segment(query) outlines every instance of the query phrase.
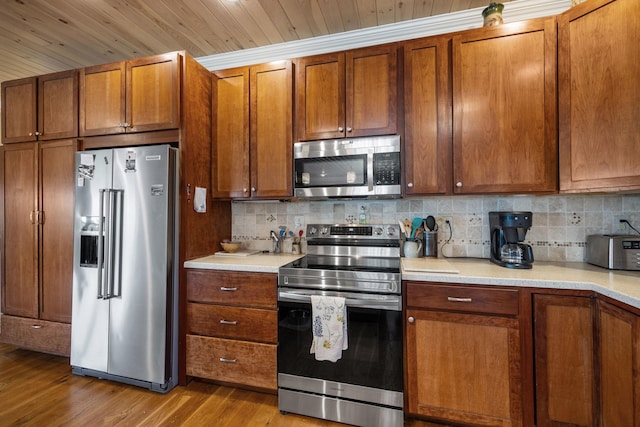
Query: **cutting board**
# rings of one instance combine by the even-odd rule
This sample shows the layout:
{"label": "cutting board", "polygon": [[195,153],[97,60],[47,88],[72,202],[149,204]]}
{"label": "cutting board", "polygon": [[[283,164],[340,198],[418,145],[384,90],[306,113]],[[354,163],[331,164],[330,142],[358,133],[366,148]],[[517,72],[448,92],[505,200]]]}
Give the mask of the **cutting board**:
{"label": "cutting board", "polygon": [[441,273],[458,274],[459,270],[452,266],[446,259],[429,257],[423,257],[421,258],[403,258],[403,268],[405,271],[412,272]]}
{"label": "cutting board", "polygon": [[260,252],[259,250],[240,249],[238,251],[231,253],[223,251],[216,252],[215,254],[216,256],[237,257],[244,257],[248,256],[253,255]]}

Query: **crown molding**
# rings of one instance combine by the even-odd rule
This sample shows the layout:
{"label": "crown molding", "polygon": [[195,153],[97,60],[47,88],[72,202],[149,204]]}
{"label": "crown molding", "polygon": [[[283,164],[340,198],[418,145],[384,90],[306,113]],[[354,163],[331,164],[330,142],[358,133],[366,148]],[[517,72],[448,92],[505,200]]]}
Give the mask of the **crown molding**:
{"label": "crown molding", "polygon": [[[481,27],[483,22],[481,14],[484,7],[472,9],[356,30],[323,36],[230,52],[195,58],[208,70],[217,70],[326,53],[424,37]],[[503,15],[504,21],[508,23],[541,17],[556,15],[570,8],[572,0],[515,0],[505,4]]]}

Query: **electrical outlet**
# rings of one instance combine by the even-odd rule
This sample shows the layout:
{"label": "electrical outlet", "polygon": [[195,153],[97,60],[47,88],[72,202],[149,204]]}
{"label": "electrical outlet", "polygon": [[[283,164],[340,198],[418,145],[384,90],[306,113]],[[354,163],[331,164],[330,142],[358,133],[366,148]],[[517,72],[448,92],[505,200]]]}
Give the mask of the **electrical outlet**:
{"label": "electrical outlet", "polygon": [[448,216],[441,216],[436,218],[436,222],[439,230],[448,229],[447,221],[452,227],[453,225],[453,221],[452,217]]}
{"label": "electrical outlet", "polygon": [[305,222],[304,217],[305,216],[295,216],[294,221],[296,230],[297,229],[299,229],[303,227]]}
{"label": "electrical outlet", "polygon": [[617,215],[614,219],[613,230],[614,233],[618,233],[627,232],[629,231],[627,224],[623,221],[627,218],[621,217],[617,217]]}

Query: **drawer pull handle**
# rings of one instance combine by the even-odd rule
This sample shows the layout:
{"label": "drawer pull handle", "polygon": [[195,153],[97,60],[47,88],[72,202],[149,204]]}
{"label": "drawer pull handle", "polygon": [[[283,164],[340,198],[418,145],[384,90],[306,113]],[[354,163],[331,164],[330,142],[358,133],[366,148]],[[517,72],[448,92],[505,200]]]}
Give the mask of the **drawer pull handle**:
{"label": "drawer pull handle", "polygon": [[237,291],[237,287],[220,287],[220,290],[223,291]]}
{"label": "drawer pull handle", "polygon": [[36,329],[40,329],[44,326],[40,325],[32,325],[31,328]]}
{"label": "drawer pull handle", "polygon": [[470,303],[473,301],[472,298],[465,298],[453,297],[449,297],[447,298],[449,302],[459,302]]}
{"label": "drawer pull handle", "polygon": [[219,361],[223,363],[236,363],[237,359],[229,359],[221,357],[220,359],[219,357]]}
{"label": "drawer pull handle", "polygon": [[230,321],[223,319],[222,318],[219,322],[220,324],[229,325],[237,325],[238,322],[236,321]]}

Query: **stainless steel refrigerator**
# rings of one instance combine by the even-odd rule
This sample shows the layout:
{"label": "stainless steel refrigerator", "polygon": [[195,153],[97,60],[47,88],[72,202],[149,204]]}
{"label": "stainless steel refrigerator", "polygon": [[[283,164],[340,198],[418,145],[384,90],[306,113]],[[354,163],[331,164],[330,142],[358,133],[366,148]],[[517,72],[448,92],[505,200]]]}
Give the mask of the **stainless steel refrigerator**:
{"label": "stainless steel refrigerator", "polygon": [[73,373],[118,381],[145,387],[158,392],[167,392],[177,384],[178,285],[177,248],[177,150],[168,145],[159,145],[77,152],[76,158],[74,261],[71,342],[71,364]]}

